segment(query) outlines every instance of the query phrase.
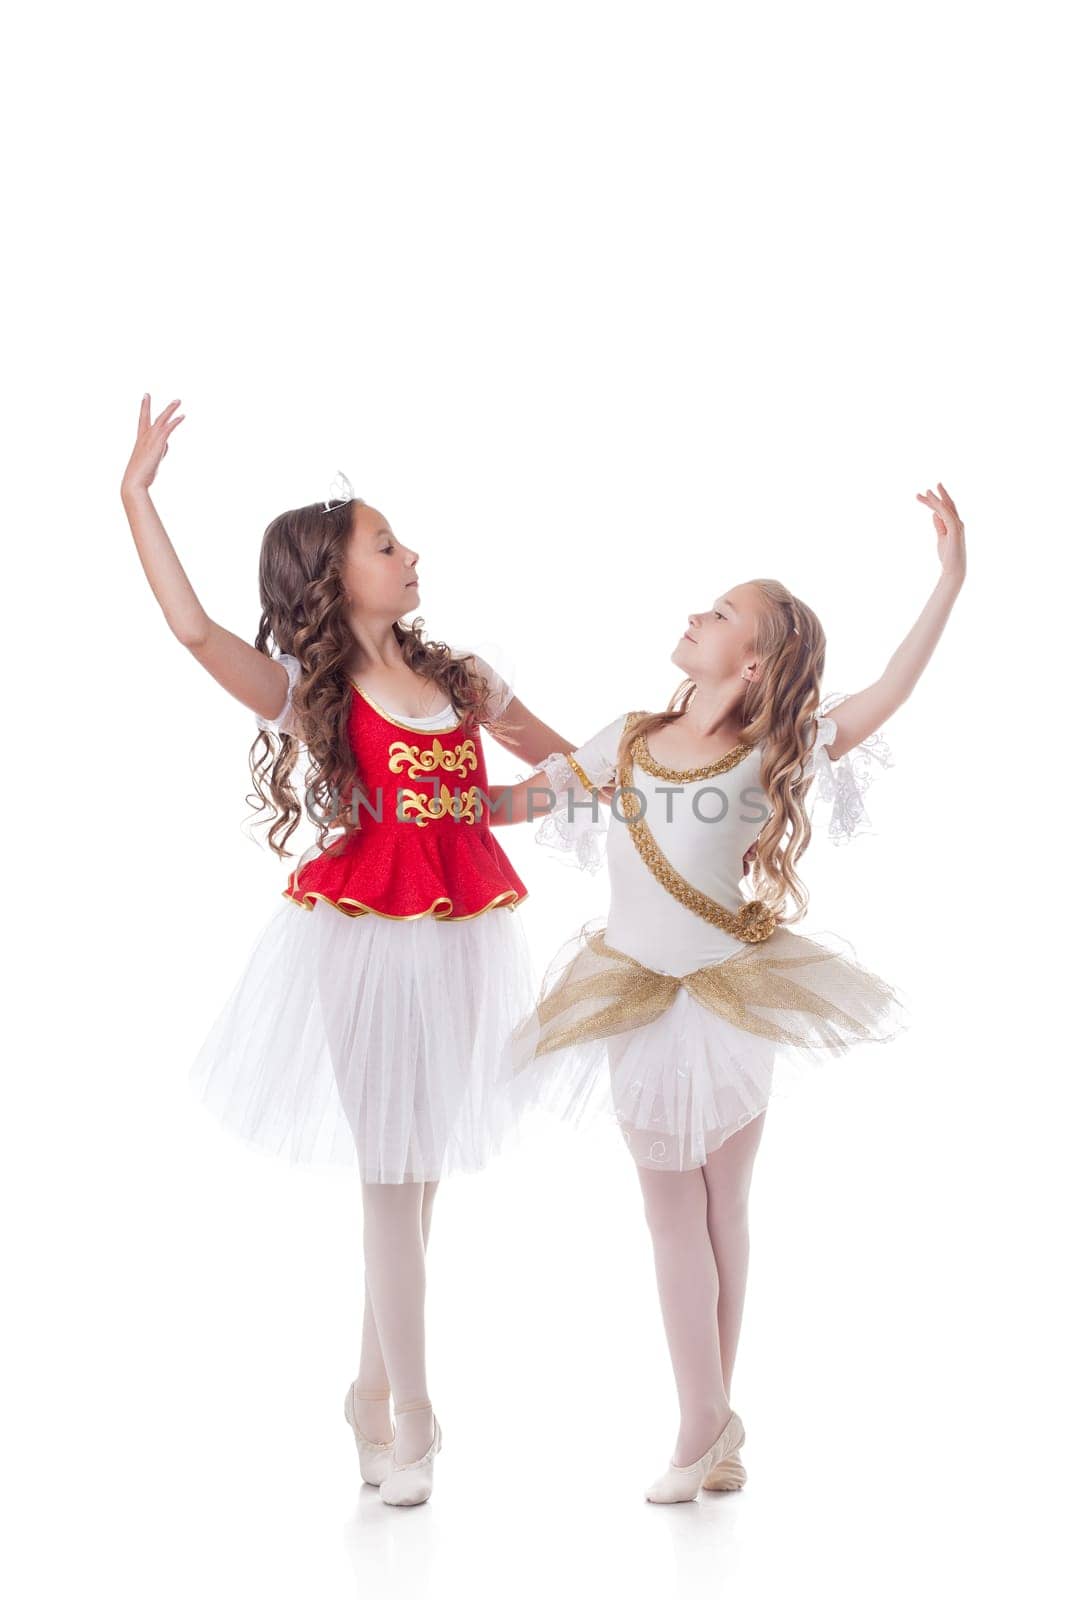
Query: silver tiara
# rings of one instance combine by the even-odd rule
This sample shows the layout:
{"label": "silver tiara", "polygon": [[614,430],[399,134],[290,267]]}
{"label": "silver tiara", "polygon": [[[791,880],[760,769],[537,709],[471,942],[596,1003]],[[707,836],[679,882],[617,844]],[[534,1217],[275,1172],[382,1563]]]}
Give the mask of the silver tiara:
{"label": "silver tiara", "polygon": [[344,473],[338,470],[329,486],[322,507],[324,513],[331,511],[338,506],[349,502],[355,498],[353,487]]}

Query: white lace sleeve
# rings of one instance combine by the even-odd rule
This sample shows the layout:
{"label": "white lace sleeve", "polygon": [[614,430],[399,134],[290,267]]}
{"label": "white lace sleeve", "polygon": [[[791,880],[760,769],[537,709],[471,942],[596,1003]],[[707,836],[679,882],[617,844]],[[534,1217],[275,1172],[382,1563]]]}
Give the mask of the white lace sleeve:
{"label": "white lace sleeve", "polygon": [[481,656],[476,654],[474,660],[478,671],[486,677],[490,691],[488,705],[490,715],[495,719],[500,718],[514,697],[514,691],[504,677]]}
{"label": "white lace sleeve", "polygon": [[301,675],[300,663],[295,656],[281,652],[276,658],[285,667],[289,681],[285,702],[277,717],[271,720],[255,714],[256,725],[264,730],[289,734],[298,738],[293,711],[293,690]]}
{"label": "white lace sleeve", "polygon": [[486,678],[489,688],[488,710],[490,716],[494,719],[500,718],[514,697],[514,691],[507,679],[499,672],[480,654],[472,650],[453,649],[451,653],[455,658],[472,657],[472,666]]}
{"label": "white lace sleeve", "polygon": [[625,713],[603,728],[572,753],[552,752],[541,764],[540,775],[546,788],[550,788],[555,798],[554,809],[544,817],[535,834],[535,842],[563,853],[558,859],[588,871],[598,871],[603,859],[602,845],[611,817],[611,804],[597,794],[598,787],[613,780],[616,773],[617,751],[626,720]]}
{"label": "white lace sleeve", "polygon": [[831,808],[825,824],[829,836],[836,845],[862,834],[875,832],[864,806],[862,798],[880,769],[895,765],[888,743],[878,732],[873,733],[835,761],[830,759],[826,749],[837,738],[837,723],[828,712],[850,696],[846,693],[835,693],[825,698],[815,716],[815,735],[803,768],[804,778],[814,772],[814,781],[807,797],[812,803],[812,819],[817,817],[816,803],[826,802]]}

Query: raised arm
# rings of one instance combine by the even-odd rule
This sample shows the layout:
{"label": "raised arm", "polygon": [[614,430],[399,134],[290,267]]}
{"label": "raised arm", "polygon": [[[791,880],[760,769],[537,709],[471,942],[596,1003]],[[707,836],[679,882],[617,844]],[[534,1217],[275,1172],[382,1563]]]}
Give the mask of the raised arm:
{"label": "raised arm", "polygon": [[181,401],[172,401],[152,423],[150,419],[150,397],[146,393],[141,403],[136,441],[121,483],[121,498],[145,574],[172,633],[227,691],[258,715],[273,719],[281,713],[290,683],[284,666],[214,621],[203,609],[160,519],[149,492],[161,460],[168,447],[168,437],[184,417],[172,415]]}
{"label": "raised arm", "polygon": [[941,573],[932,593],[914,625],[892,655],[880,679],[841,702],[832,712],[838,735],[826,753],[835,761],[879,729],[910,695],[930,659],[964,581],[966,570],[964,526],[943,484],[939,483],[940,497],[931,490],[915,497],[932,509]]}

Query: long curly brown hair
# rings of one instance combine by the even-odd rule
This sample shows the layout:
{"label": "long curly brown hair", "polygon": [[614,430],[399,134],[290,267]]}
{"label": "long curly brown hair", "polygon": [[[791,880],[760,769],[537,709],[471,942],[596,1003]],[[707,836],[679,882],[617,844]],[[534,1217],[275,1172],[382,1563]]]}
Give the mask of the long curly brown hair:
{"label": "long curly brown hair", "polygon": [[[342,829],[345,837],[360,830],[359,805],[352,814],[353,791],[360,786],[360,771],[348,734],[353,689],[350,673],[356,642],[349,626],[342,574],[358,506],[367,503],[357,497],[325,511],[319,503],[284,512],[269,523],[263,536],[259,566],[261,616],[254,648],[271,656],[270,642],[297,659],[302,671],[293,693],[292,718],[301,736],[260,729],[248,756],[255,794],[245,796],[257,814],[256,826],[273,817],[266,839],[279,858],[293,855],[286,846],[304,811],[317,829],[317,844],[321,849],[331,827]],[[472,666],[473,656],[456,657],[445,643],[422,638],[423,618],[417,617],[408,624],[393,622],[393,631],[409,668],[437,684],[453,703],[463,725],[485,724],[501,743],[509,743],[516,724],[488,714],[488,680]],[[302,746],[308,756],[303,805],[292,780]]]}
{"label": "long curly brown hair", "polygon": [[[779,924],[797,922],[806,912],[809,896],[795,869],[810,843],[811,827],[804,800],[814,775],[802,780],[800,772],[812,738],[811,718],[819,706],[826,642],[823,628],[813,610],[774,578],[748,581],[763,597],[756,624],[753,651],[763,665],[759,680],[748,680],[740,708],[744,743],[763,746],[759,778],[770,804],[770,815],[759,833],[750,877],[755,897],[762,899]],[[619,764],[628,763],[635,738],[672,723],[683,715],[698,687],[688,677],[673,694],[665,710],[638,716],[620,743]],[[789,895],[797,907],[789,916],[784,911]]]}

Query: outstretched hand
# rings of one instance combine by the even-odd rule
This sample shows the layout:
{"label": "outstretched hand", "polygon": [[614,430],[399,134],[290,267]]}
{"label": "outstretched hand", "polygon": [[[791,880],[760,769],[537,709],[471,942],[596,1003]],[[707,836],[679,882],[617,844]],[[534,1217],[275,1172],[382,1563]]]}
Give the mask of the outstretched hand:
{"label": "outstretched hand", "polygon": [[159,464],[168,449],[168,436],[183,419],[183,415],[171,415],[181,400],[174,400],[161,412],[153,423],[150,419],[150,395],[144,394],[139,413],[137,438],[122,480],[122,492],[149,488],[154,480]]}
{"label": "outstretched hand", "polygon": [[939,482],[937,486],[940,496],[929,489],[925,494],[917,494],[916,498],[931,509],[938,541],[937,548],[938,556],[945,573],[962,581],[966,570],[966,556],[964,538],[964,524],[960,519],[956,508],[944,485]]}

